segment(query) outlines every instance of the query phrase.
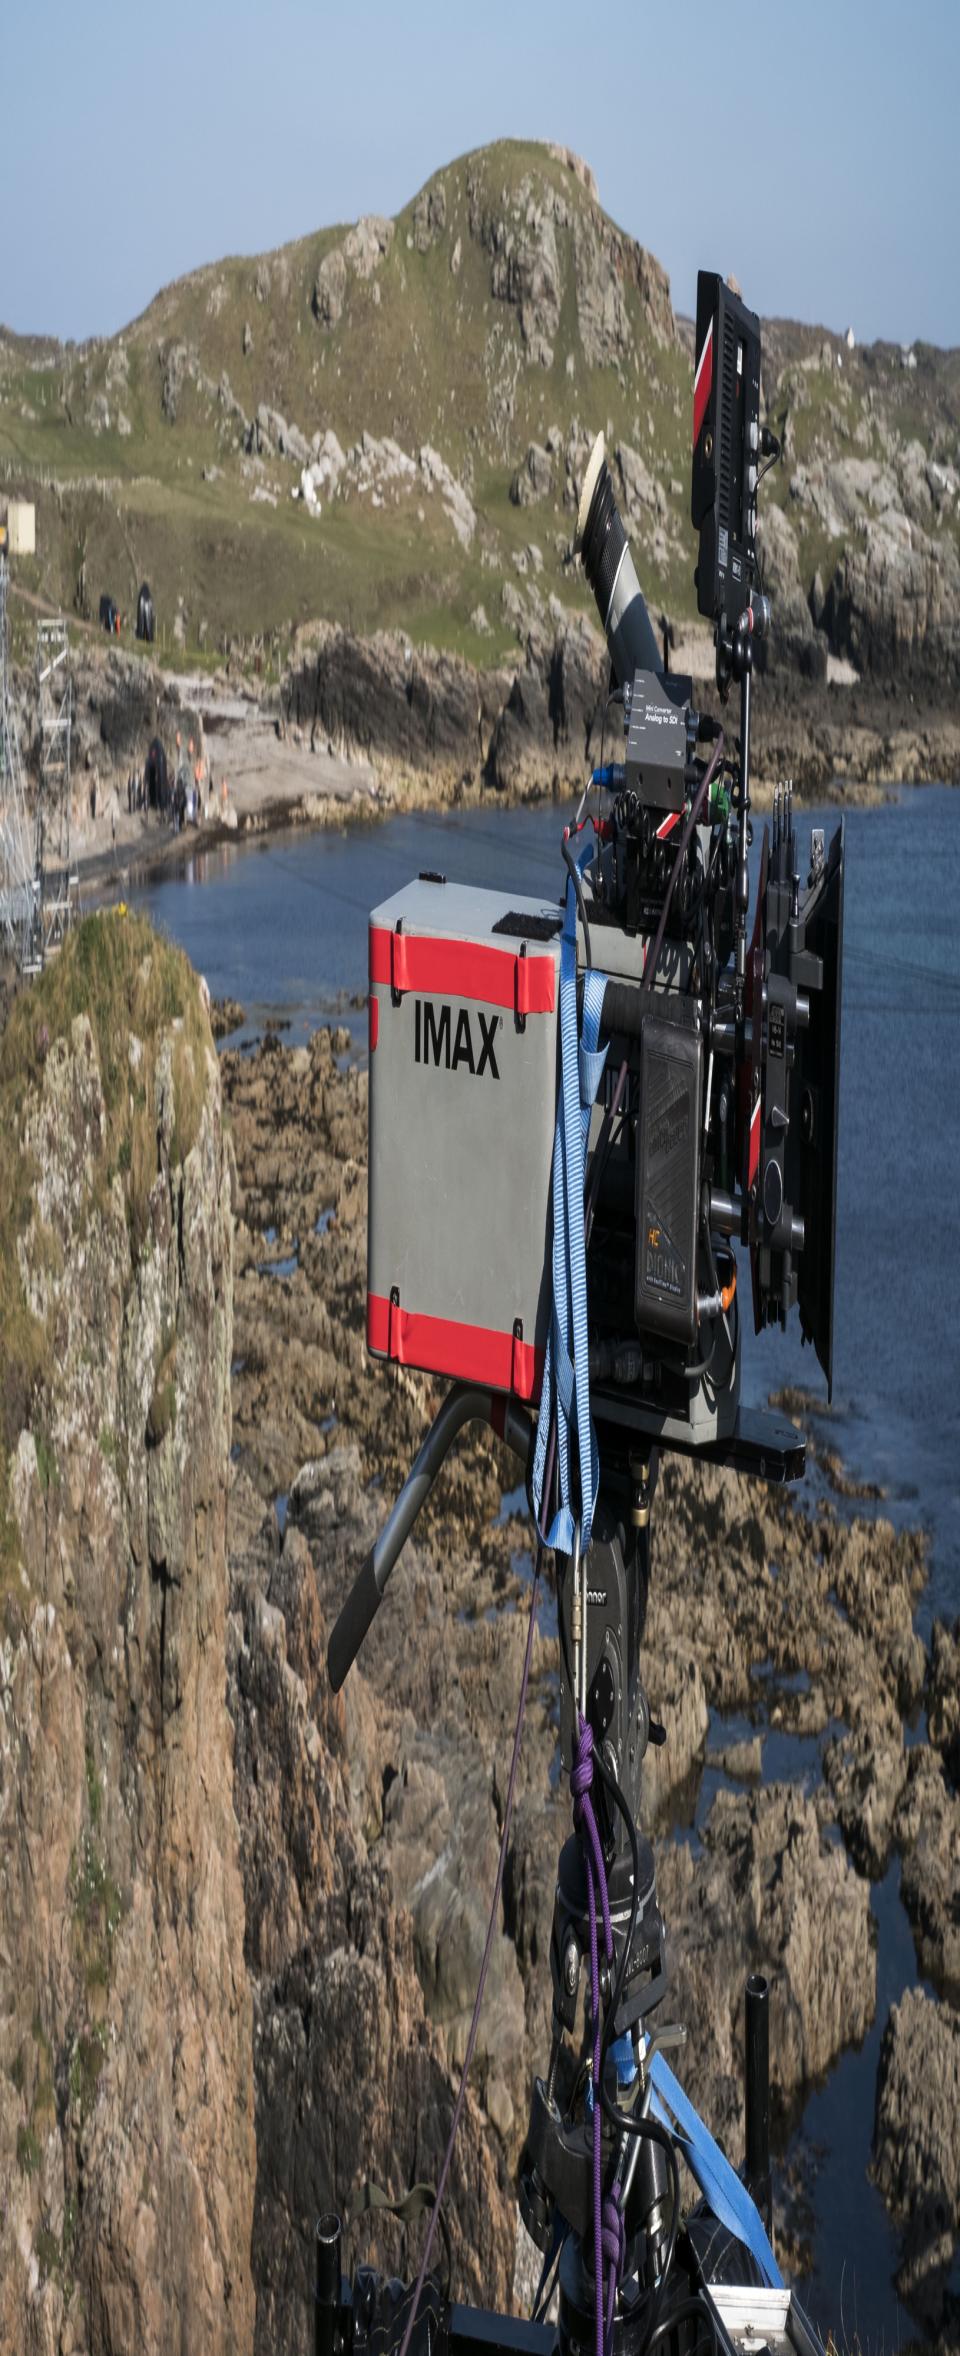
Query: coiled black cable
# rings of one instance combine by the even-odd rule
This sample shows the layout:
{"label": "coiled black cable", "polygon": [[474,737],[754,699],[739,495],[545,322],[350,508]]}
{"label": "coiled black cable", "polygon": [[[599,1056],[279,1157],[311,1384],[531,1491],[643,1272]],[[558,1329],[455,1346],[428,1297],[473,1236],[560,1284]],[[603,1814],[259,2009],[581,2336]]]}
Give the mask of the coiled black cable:
{"label": "coiled black cable", "polygon": [[589,969],[593,964],[589,927],[580,873],[577,867],[568,838],[565,833],[561,840],[562,853],[573,883],[579,912],[583,928],[586,965]]}
{"label": "coiled black cable", "polygon": [[[655,2347],[682,2322],[694,2320],[708,2324],[710,2335],[708,2345],[717,2356],[718,2345],[715,2321],[712,2312],[700,2294],[682,2302],[665,2317],[648,2336],[644,2344],[644,2356],[651,2356]],[[692,2356],[697,2356],[702,2343],[699,2339],[695,2342]]]}

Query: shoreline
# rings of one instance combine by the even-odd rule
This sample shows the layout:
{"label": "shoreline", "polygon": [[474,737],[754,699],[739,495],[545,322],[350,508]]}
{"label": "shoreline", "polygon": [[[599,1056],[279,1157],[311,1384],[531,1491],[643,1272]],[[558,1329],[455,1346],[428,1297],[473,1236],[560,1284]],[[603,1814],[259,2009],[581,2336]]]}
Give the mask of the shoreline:
{"label": "shoreline", "polygon": [[[110,845],[85,852],[74,862],[83,901],[89,894],[95,907],[126,888],[168,868],[186,864],[196,854],[302,831],[320,832],[378,825],[398,816],[418,812],[433,816],[460,811],[548,808],[572,801],[574,790],[547,790],[539,794],[510,792],[482,784],[451,783],[422,771],[389,779],[371,768],[346,790],[327,791],[320,780],[316,792],[285,795],[267,789],[259,800],[249,796],[242,814],[236,813],[232,824],[217,815],[174,831],[170,826],[138,814],[132,822],[140,832],[122,831]],[[795,796],[798,812],[808,807],[881,808],[927,786],[956,790],[958,781],[933,778],[852,781],[839,776],[821,791]],[[751,786],[751,811],[763,818],[772,810],[775,787],[765,778]]]}

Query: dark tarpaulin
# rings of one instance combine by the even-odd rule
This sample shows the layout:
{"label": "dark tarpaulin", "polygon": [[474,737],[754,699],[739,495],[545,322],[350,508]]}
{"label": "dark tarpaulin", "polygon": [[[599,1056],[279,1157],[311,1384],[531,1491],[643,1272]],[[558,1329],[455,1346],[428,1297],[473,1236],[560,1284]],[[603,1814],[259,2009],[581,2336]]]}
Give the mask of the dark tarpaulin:
{"label": "dark tarpaulin", "polygon": [[148,809],[155,809],[165,814],[169,807],[170,797],[168,767],[163,745],[158,737],[151,742],[147,755],[144,772],[145,803]]}
{"label": "dark tarpaulin", "polygon": [[139,590],[137,610],[136,633],[137,639],[153,644],[155,638],[155,609],[149,585],[144,581]]}

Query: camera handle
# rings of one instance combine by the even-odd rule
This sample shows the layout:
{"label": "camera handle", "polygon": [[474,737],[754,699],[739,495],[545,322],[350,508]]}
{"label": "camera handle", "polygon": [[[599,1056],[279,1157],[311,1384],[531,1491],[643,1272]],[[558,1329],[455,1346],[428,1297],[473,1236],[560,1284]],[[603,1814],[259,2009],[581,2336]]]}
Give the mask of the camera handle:
{"label": "camera handle", "polygon": [[399,1555],[457,1437],[469,1422],[484,1422],[490,1425],[526,1467],[532,1449],[534,1428],[530,1417],[518,1400],[458,1383],[450,1389],[431,1425],[392,1510],[361,1567],[333,1629],[328,1645],[327,1664],[332,1689],[339,1692],[376,1614]]}

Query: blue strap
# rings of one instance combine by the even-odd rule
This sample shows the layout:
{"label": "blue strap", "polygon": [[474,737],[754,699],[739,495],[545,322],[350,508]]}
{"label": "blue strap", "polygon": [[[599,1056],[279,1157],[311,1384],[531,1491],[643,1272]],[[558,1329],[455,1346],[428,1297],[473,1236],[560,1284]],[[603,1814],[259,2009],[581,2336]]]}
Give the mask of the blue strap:
{"label": "blue strap", "polygon": [[[580,1518],[582,1551],[589,1547],[599,1479],[599,1466],[589,1400],[587,1295],[583,1211],[586,1148],[591,1111],[605,1066],[606,1054],[598,1045],[606,976],[589,971],[585,979],[581,1028],[578,1033],[576,994],[577,908],[572,880],[568,885],[560,958],[561,1077],[552,1167],[552,1314],[546,1349],[533,1472],[533,1488],[538,1524],[541,1517],[548,1435],[555,1404],[560,1503],[546,1540],[552,1549],[572,1553],[576,1520]],[[579,1480],[579,1517],[574,1509],[571,1438],[575,1434]],[[581,872],[595,854],[592,841],[576,857]]]}
{"label": "blue strap", "polygon": [[652,2111],[682,2144],[685,2158],[712,2211],[722,2225],[749,2248],[768,2286],[780,2288],[783,2280],[761,2218],[752,2197],[720,2149],[661,2054],[655,2054],[650,2067],[654,2087]]}

